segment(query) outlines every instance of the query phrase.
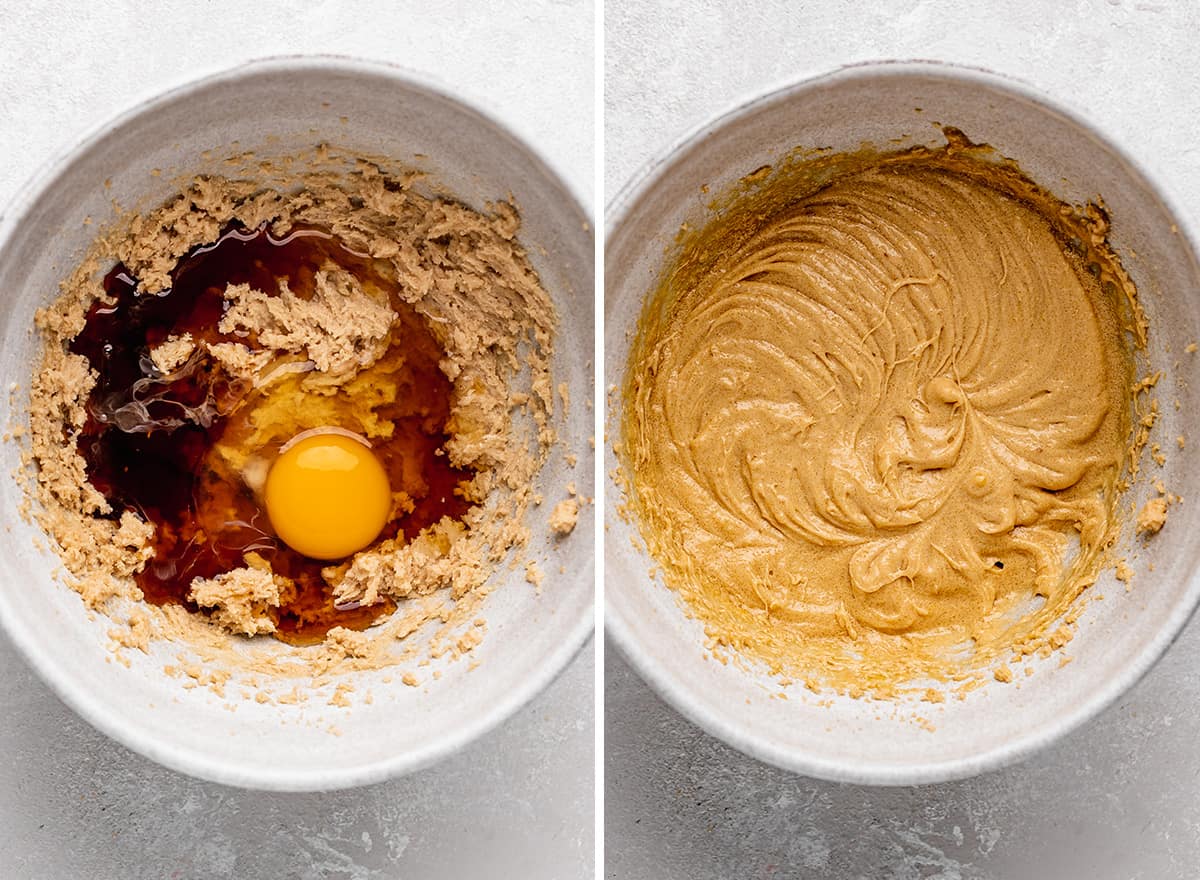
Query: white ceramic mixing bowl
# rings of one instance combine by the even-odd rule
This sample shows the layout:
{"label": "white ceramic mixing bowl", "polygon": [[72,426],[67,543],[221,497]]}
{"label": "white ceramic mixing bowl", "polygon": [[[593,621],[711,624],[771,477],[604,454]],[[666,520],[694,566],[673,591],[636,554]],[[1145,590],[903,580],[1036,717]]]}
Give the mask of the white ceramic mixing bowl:
{"label": "white ceramic mixing bowl", "polygon": [[[1139,679],[1178,634],[1200,598],[1200,544],[1192,539],[1200,527],[1200,506],[1190,502],[1200,488],[1199,383],[1194,380],[1197,360],[1184,349],[1200,336],[1200,270],[1183,221],[1145,171],[1077,116],[1021,85],[977,70],[924,63],[886,63],[851,67],[758,98],[701,127],[645,168],[609,208],[606,253],[605,383],[621,384],[632,334],[645,295],[651,291],[682,223],[704,224],[710,200],[741,177],[799,147],[854,151],[865,142],[886,148],[945,143],[937,123],[954,126],[1018,161],[1030,176],[1073,204],[1102,197],[1114,219],[1111,240],[1136,283],[1152,326],[1148,362],[1165,373],[1157,388],[1163,415],[1154,437],[1171,450],[1165,468],[1148,467],[1186,502],[1172,510],[1167,526],[1138,556],[1130,593],[1107,571],[1090,592],[1106,599],[1088,604],[1063,667],[1057,655],[1035,663],[1035,674],[1027,678],[1017,669],[1017,684],[989,683],[963,700],[892,708],[865,700],[811,695],[799,686],[789,687],[787,701],[771,697],[780,687],[765,676],[706,659],[701,626],[686,617],[672,592],[646,574],[653,563],[633,542],[637,528],[615,516],[622,492],[611,480],[606,486],[606,621],[609,631],[637,670],[675,707],[706,730],[755,757],[794,771],[829,779],[870,784],[912,784],[966,777],[1029,755],[1092,717]],[[610,441],[618,436],[622,402],[614,397],[606,414]],[[610,446],[606,451],[606,473],[618,466]],[[1145,485],[1131,493],[1139,502],[1153,492]],[[1182,451],[1174,446],[1180,434],[1190,441]]]}
{"label": "white ceramic mixing bowl", "polygon": [[[591,416],[581,403],[593,394],[593,230],[576,197],[536,153],[497,121],[435,85],[397,68],[345,59],[287,58],[254,63],[175,90],[107,124],[48,167],[5,213],[0,229],[0,288],[4,300],[0,373],[4,388],[19,382],[19,390],[5,405],[4,422],[26,422],[26,394],[39,343],[32,331],[34,310],[49,302],[117,201],[149,207],[172,194],[175,174],[219,171],[222,157],[252,149],[261,158],[287,155],[326,141],[357,152],[375,154],[427,171],[431,181],[477,209],[512,194],[523,216],[520,238],[560,312],[561,323],[553,369],[578,403],[557,427],[567,449],[580,457],[572,469],[557,450],[538,478],[546,499],[565,497],[568,482],[592,495]],[[188,690],[162,673],[181,648],[166,642],[153,643],[149,656],[130,651],[131,668],[109,660],[106,618],[88,615],[77,595],[53,579],[54,553],[34,549],[39,531],[16,517],[21,492],[10,477],[0,483],[6,530],[0,534],[0,622],[34,668],[67,703],[99,729],[154,760],[190,774],[230,784],[274,789],[319,790],[368,783],[428,765],[496,725],[549,683],[583,644],[593,625],[593,522],[586,506],[574,534],[558,543],[549,539],[548,503],[531,515],[532,555],[549,559],[544,592],[538,597],[520,572],[502,566],[482,612],[490,627],[471,671],[467,660],[421,669],[421,687],[402,686],[396,669],[357,674],[348,679],[359,696],[371,691],[373,702],[340,709],[314,699],[301,706],[260,705],[231,686],[223,700],[204,688]],[[18,465],[19,449],[12,443],[0,447],[0,467],[6,475]]]}

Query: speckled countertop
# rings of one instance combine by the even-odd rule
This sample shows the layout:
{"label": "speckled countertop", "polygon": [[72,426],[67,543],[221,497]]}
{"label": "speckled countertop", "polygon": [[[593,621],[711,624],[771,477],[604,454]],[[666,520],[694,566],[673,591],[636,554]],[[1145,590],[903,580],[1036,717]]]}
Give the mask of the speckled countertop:
{"label": "speckled countertop", "polygon": [[[159,767],[106,739],[64,708],[0,636],[0,876],[3,880],[290,878],[333,880],[464,877],[581,878],[593,876],[593,650],[590,642],[555,683],[510,721],[442,764],[400,780],[359,790],[313,795],[263,794],[198,782]],[[539,148],[590,205],[593,198],[593,4],[588,0],[476,3],[261,2],[242,4],[170,2],[27,0],[0,5],[0,208],[39,167],[101,121],[164,89],[255,57],[302,52],[338,53],[390,61],[426,72],[491,108]]]}
{"label": "speckled countertop", "polygon": [[[1007,878],[1180,880],[1200,876],[1200,625],[1195,620],[1149,676],[1100,718],[1032,761],[970,781],[919,788],[875,789],[825,783],[777,771],[733,751],[689,724],[654,696],[609,645],[606,661],[606,875],[621,880],[707,880],[711,878],[801,878],[805,880]],[[1200,91],[1193,46],[1200,18],[1196,3],[1119,1],[961,3],[956,0],[726,4],[681,0],[615,0],[606,5],[605,154],[607,199],[611,199],[642,163],[688,130],[747,96],[851,62],[884,58],[936,59],[985,67],[1023,80],[1077,109],[1156,171],[1194,223],[1200,220],[1200,151],[1196,138]]]}

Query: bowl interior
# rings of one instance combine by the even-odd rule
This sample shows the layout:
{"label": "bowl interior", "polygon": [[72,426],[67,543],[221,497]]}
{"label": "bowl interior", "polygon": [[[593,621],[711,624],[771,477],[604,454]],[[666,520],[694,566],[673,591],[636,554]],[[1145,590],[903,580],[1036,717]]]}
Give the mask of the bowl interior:
{"label": "bowl interior", "polygon": [[[9,212],[0,241],[0,285],[5,297],[0,368],[5,386],[20,385],[5,403],[5,422],[24,423],[30,371],[37,360],[37,340],[31,332],[34,310],[50,300],[118,199],[123,206],[151,206],[176,191],[175,175],[220,171],[222,158],[249,149],[259,158],[285,156],[325,141],[357,152],[380,155],[428,172],[430,181],[478,209],[512,194],[523,216],[521,239],[560,313],[560,331],[553,368],[577,403],[557,426],[562,440],[541,474],[539,488],[550,503],[533,511],[531,557],[543,560],[548,579],[538,597],[521,572],[500,567],[483,611],[490,630],[472,659],[417,668],[418,688],[400,684],[401,668],[358,674],[351,681],[359,698],[370,691],[374,701],[337,709],[318,696],[298,706],[259,705],[232,685],[223,699],[202,688],[186,690],[162,673],[181,648],[156,642],[148,656],[130,651],[131,668],[112,661],[106,646],[109,620],[86,613],[77,595],[52,579],[54,553],[34,548],[40,531],[11,517],[22,499],[11,478],[0,483],[0,497],[10,517],[0,556],[0,619],[34,666],[65,700],[106,733],[172,767],[222,782],[273,788],[318,789],[368,782],[421,766],[447,753],[513,712],[563,668],[591,630],[593,568],[591,507],[585,506],[574,534],[560,542],[549,541],[548,512],[573,480],[584,495],[593,495],[589,413],[581,403],[592,396],[590,353],[593,349],[593,232],[576,199],[538,157],[503,127],[470,107],[393,69],[344,61],[285,60],[252,65],[177,91],[126,116],[52,168],[45,182]],[[19,449],[4,443],[0,459],[6,474],[18,466]],[[564,452],[578,454],[578,466],[568,467]]]}
{"label": "bowl interior", "polygon": [[[1200,272],[1182,225],[1139,170],[1084,124],[1019,87],[974,71],[919,64],[852,68],[783,90],[743,107],[695,134],[618,199],[612,211],[606,253],[606,384],[621,384],[629,345],[644,295],[651,290],[682,222],[703,224],[711,198],[739,178],[799,147],[854,151],[865,142],[882,148],[945,143],[938,124],[952,125],[1014,159],[1036,180],[1073,204],[1102,198],[1113,216],[1112,242],[1137,286],[1152,325],[1147,362],[1164,373],[1156,389],[1163,415],[1153,437],[1168,454],[1163,468],[1147,461],[1148,474],[1187,499],[1200,478],[1192,431],[1200,391],[1192,381],[1197,357],[1184,351],[1200,332]],[[967,697],[936,704],[887,704],[811,695],[798,685],[786,689],[788,700],[773,697],[781,688],[764,676],[705,659],[701,626],[686,617],[671,591],[647,577],[651,561],[635,544],[636,527],[611,513],[606,523],[607,619],[612,632],[639,671],[685,715],[737,747],[785,768],[831,779],[869,783],[918,783],[966,776],[1020,758],[1091,716],[1137,679],[1175,637],[1197,601],[1197,545],[1188,538],[1200,524],[1200,510],[1187,503],[1172,509],[1166,528],[1142,550],[1126,533],[1122,555],[1139,549],[1130,592],[1107,571],[1091,591],[1087,606],[1074,641],[1061,653],[1072,661],[1060,666],[1060,654],[1033,663],[1035,674],[1006,685],[991,681]],[[609,436],[617,436],[622,401],[613,396],[607,414]],[[606,481],[606,509],[615,513],[621,502],[620,488]],[[1140,503],[1153,492],[1143,484],[1128,496]],[[618,466],[611,449],[606,447],[606,473]],[[1175,446],[1179,434],[1188,440],[1183,450]]]}

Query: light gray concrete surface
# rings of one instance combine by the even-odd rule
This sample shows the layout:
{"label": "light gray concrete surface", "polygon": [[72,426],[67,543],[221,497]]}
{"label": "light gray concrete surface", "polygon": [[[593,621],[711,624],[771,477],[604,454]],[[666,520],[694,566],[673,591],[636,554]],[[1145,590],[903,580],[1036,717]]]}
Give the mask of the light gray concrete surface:
{"label": "light gray concrete surface", "polygon": [[775,769],[747,757],[700,731],[660,701],[637,677],[611,643],[606,647],[605,753],[606,877],[624,880],[694,880],[756,878],[826,880],[1186,880],[1200,876],[1200,746],[1200,678],[1194,673],[1200,657],[1200,629],[1194,626],[1139,687],[1091,725],[1022,765],[966,781],[932,786],[883,789],[822,782]]}
{"label": "light gray concrete surface", "polygon": [[[1148,677],[1097,721],[1025,764],[968,781],[922,788],[874,789],[824,783],[784,773],[742,756],[684,721],[648,690],[611,646],[606,658],[606,875],[617,880],[704,880],[708,878],[911,879],[923,878],[1113,878],[1196,878],[1200,871],[1200,621],[1195,621]],[[714,3],[697,0],[613,0],[605,8],[605,199],[611,199],[642,164],[696,125],[756,93],[854,61],[887,58],[924,58],[982,66],[1023,80],[1077,109],[1152,168],[1193,222],[1200,221],[1200,150],[1196,139],[1200,86],[1192,58],[1200,6],[1189,2],[1038,2],[806,2]]]}
{"label": "light gray concrete surface", "polygon": [[96,732],[49,693],[7,642],[0,643],[0,849],[0,878],[7,880],[258,880],[392,880],[413,878],[508,877],[575,880],[593,877],[594,839],[593,652],[591,642],[552,686],[497,730],[432,768],[384,784],[338,792],[296,795],[244,791],[190,779],[146,760]]}
{"label": "light gray concrete surface", "polygon": [[[442,764],[406,778],[360,790],[301,796],[246,792],[200,782],[157,767],[99,735],[65,708],[0,637],[0,879],[42,880],[150,878],[321,878],[327,880],[466,877],[585,878],[593,874],[594,785],[593,648],[590,642],[550,688],[505,725]],[[0,209],[45,160],[69,148],[82,133],[138,101],[175,85],[256,57],[303,52],[347,54],[397,63],[425,72],[491,109],[544,153],[590,208],[594,198],[593,15],[592,0],[474,3],[278,2],[232,3],[30,0],[0,6]]]}

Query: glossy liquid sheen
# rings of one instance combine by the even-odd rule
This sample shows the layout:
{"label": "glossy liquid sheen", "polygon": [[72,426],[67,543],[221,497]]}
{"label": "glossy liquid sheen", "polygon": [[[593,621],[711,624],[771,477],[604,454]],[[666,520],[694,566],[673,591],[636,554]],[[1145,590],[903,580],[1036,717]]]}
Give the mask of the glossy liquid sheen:
{"label": "glossy liquid sheen", "polygon": [[[362,629],[395,609],[391,604],[349,609],[335,609],[321,568],[338,564],[305,557],[278,541],[254,493],[242,481],[208,466],[207,454],[236,419],[237,406],[253,391],[243,383],[231,382],[203,352],[163,382],[151,363],[148,352],[170,336],[188,333],[198,342],[254,341],[217,332],[227,284],[241,284],[276,293],[281,279],[300,297],[312,296],[315,273],[328,261],[389,292],[397,318],[394,336],[405,347],[397,400],[378,411],[395,425],[393,436],[374,445],[394,490],[401,486],[404,468],[417,464],[427,492],[411,492],[415,509],[388,522],[379,540],[401,535],[408,540],[443,516],[460,517],[470,506],[453,490],[472,473],[450,466],[442,450],[452,385],[437,366],[444,354],[422,318],[397,295],[395,283],[382,276],[370,258],[350,251],[321,229],[300,229],[281,239],[264,230],[230,228],[215,243],[195,249],[174,269],[171,289],[157,295],[143,294],[125,267],[118,264],[103,280],[110,301],[94,303],[70,350],[86,357],[99,378],[88,400],[89,417],[77,443],[91,482],[112,503],[114,519],[131,510],[155,526],[153,556],[135,578],[147,601],[159,605],[178,603],[202,613],[187,597],[194,577],[209,578],[242,566],[244,552],[255,551],[296,584],[296,599],[272,611],[279,639],[296,644],[316,643],[334,626]],[[134,398],[145,405],[137,417],[113,415]]]}

